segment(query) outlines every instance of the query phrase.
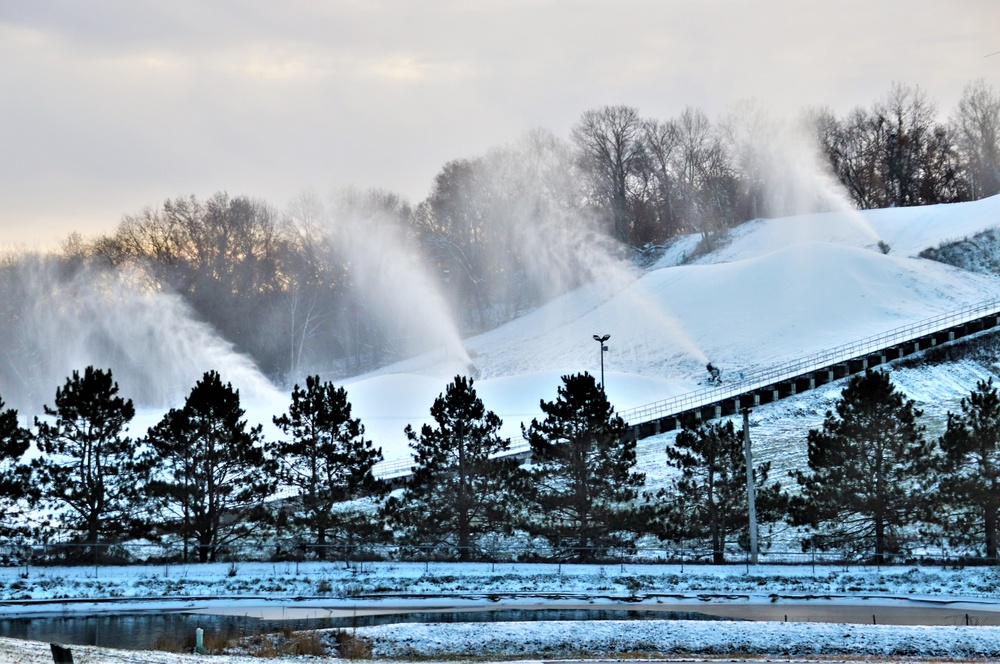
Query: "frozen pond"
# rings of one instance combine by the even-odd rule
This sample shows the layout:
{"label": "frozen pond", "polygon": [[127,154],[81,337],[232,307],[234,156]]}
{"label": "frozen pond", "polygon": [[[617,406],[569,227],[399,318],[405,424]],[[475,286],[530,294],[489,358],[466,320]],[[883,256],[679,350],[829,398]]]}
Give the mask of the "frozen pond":
{"label": "frozen pond", "polygon": [[285,618],[260,618],[258,607],[248,607],[243,613],[235,606],[219,614],[213,609],[203,613],[175,612],[149,612],[117,614],[40,616],[0,619],[0,637],[5,637],[73,645],[90,645],[135,650],[154,649],[158,640],[167,639],[176,642],[192,636],[199,626],[208,634],[213,633],[235,638],[284,629],[350,628],[399,623],[449,623],[563,620],[721,620],[727,619],[691,611],[682,612],[612,609],[506,609],[483,611],[474,610],[429,612],[361,612],[356,615],[340,615],[322,618],[295,617],[295,611],[288,611]]}
{"label": "frozen pond", "polygon": [[68,612],[56,615],[43,613],[0,619],[0,636],[77,645],[90,645],[139,650],[152,649],[160,639],[175,643],[192,637],[196,629],[233,638],[287,629],[349,628],[404,623],[486,623],[555,621],[672,620],[842,623],[892,625],[1000,626],[1000,612],[975,602],[934,602],[895,600],[788,598],[767,601],[720,597],[700,599],[658,598],[627,602],[618,601],[514,600],[485,601],[437,598],[414,600],[363,600],[355,602],[227,602],[183,609],[128,611],[126,602],[117,613],[105,607],[101,613]]}

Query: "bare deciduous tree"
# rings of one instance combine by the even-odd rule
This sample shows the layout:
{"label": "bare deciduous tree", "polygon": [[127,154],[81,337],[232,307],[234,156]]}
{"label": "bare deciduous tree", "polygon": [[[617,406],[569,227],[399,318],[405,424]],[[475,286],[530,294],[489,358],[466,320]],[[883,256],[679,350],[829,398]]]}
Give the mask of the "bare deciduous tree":
{"label": "bare deciduous tree", "polygon": [[980,78],[966,86],[953,122],[957,133],[956,139],[960,150],[969,171],[971,196],[975,199],[991,196],[1000,192],[1000,94]]}
{"label": "bare deciduous tree", "polygon": [[594,197],[600,205],[606,206],[610,215],[615,237],[626,243],[631,240],[633,222],[630,200],[630,181],[640,168],[645,158],[642,139],[642,122],[636,108],[620,105],[586,111],[572,130],[572,136],[585,171],[591,179]]}

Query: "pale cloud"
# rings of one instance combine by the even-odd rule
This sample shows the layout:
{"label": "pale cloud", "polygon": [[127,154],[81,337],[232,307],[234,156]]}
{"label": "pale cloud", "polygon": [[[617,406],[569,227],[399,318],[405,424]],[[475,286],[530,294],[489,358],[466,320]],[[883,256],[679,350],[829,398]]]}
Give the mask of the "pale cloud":
{"label": "pale cloud", "polygon": [[416,57],[401,55],[391,55],[374,63],[367,68],[368,72],[380,78],[393,80],[414,82],[418,81],[435,82],[458,82],[472,77],[475,73],[474,67],[467,63],[455,62],[450,63],[430,62],[423,61]]}
{"label": "pale cloud", "polygon": [[249,58],[243,69],[247,75],[257,78],[279,81],[284,80],[298,80],[310,78],[317,78],[323,71],[322,67],[317,67],[316,63],[304,58],[258,58]]}
{"label": "pale cloud", "polygon": [[983,57],[1000,49],[1000,3],[995,0],[839,0],[835,3],[794,0],[579,0],[459,0],[247,3],[243,0],[179,0],[146,4],[129,0],[5,0],[0,3],[0,211],[0,236],[37,233],[46,220],[80,220],[81,230],[113,226],[122,214],[179,195],[207,195],[219,190],[265,197],[280,207],[310,185],[321,191],[336,186],[383,187],[417,200],[426,195],[437,171],[450,159],[475,156],[541,126],[563,137],[584,110],[606,104],[630,104],[645,116],[669,119],[691,104],[717,118],[737,99],[753,97],[786,116],[812,105],[827,105],[839,112],[873,103],[895,81],[923,87],[947,115],[968,82],[980,77],[1000,89],[1000,56]]}
{"label": "pale cloud", "polygon": [[241,75],[265,81],[308,83],[323,79],[338,69],[337,59],[325,52],[301,48],[291,44],[273,44],[265,43],[226,51],[208,59],[209,67],[215,60],[226,74]]}
{"label": "pale cloud", "polygon": [[167,53],[149,53],[140,55],[136,59],[136,63],[140,68],[145,70],[168,71],[178,71],[185,65],[182,60]]}
{"label": "pale cloud", "polygon": [[31,48],[36,49],[45,47],[53,42],[51,35],[41,30],[25,26],[6,24],[0,23],[0,43],[6,44],[8,48]]}

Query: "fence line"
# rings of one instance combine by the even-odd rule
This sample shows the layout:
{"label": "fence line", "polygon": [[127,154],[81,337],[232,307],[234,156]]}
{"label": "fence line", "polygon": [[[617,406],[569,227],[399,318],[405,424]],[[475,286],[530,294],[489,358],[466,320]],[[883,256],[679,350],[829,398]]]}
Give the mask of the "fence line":
{"label": "fence line", "polygon": [[[317,561],[357,563],[366,562],[421,563],[468,561],[481,563],[544,564],[688,565],[715,565],[715,552],[710,548],[697,548],[664,546],[600,547],[555,546],[536,548],[491,546],[466,547],[438,545],[366,544],[313,544],[301,540],[277,538],[258,542],[218,547],[215,563],[255,562],[294,562]],[[185,546],[179,544],[134,543],[38,543],[0,544],[0,567],[65,566],[119,566],[157,564],[198,564],[198,545]],[[880,559],[873,554],[846,554],[842,551],[765,550],[758,554],[758,565],[869,567],[917,566],[932,567],[962,567],[997,566],[999,559],[944,551],[934,554],[883,554]],[[750,565],[750,553],[735,546],[725,549],[723,565]]]}

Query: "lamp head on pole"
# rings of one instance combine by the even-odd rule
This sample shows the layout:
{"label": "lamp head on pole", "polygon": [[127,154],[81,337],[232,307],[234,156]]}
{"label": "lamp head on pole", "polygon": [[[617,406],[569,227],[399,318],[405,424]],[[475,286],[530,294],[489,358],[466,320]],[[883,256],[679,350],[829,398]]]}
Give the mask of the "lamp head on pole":
{"label": "lamp head on pole", "polygon": [[605,334],[601,336],[595,334],[593,337],[594,340],[599,342],[600,346],[601,372],[601,390],[604,391],[604,353],[609,349],[605,344],[605,342],[610,339],[610,334]]}

